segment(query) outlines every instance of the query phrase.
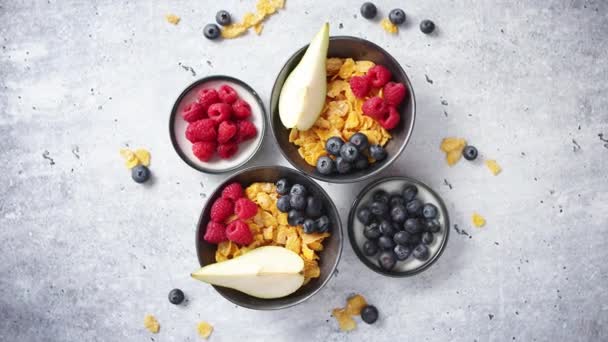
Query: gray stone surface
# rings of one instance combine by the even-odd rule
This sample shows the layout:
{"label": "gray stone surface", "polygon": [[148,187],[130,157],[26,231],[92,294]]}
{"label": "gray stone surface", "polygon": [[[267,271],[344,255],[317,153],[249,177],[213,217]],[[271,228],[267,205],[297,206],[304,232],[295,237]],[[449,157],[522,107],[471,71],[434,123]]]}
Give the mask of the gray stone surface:
{"label": "gray stone surface", "polygon": [[[359,1],[287,1],[287,9],[267,20],[263,34],[214,44],[204,39],[200,31],[221,7],[239,16],[253,7],[253,1],[199,2],[193,1],[49,1],[0,1],[0,341],[196,341],[195,323],[204,319],[215,325],[212,341],[256,340],[299,341],[387,340],[470,341],[598,341],[608,339],[608,217],[608,147],[597,134],[608,136],[608,4],[603,1],[376,1],[382,13],[401,5],[408,14],[408,25],[395,37],[358,16]],[[173,151],[167,133],[167,116],[176,96],[189,82],[208,74],[230,74],[243,79],[259,92],[267,104],[275,75],[292,51],[308,42],[324,19],[331,21],[332,33],[365,37],[383,46],[399,60],[410,75],[417,95],[418,113],[414,135],[405,153],[384,175],[406,174],[428,183],[446,199],[452,220],[469,235],[452,234],[444,255],[431,269],[411,279],[387,279],[360,265],[347,241],[337,274],[321,292],[303,304],[284,311],[262,313],[233,306],[207,286],[188,277],[197,266],[193,240],[196,220],[207,195],[224,176],[203,175],[186,166]],[[374,327],[363,324],[349,334],[339,332],[329,310],[343,304],[348,293],[362,293],[381,310],[381,319]],[[480,148],[483,157],[498,159],[505,172],[494,178],[482,164],[462,162],[449,169],[437,147],[442,136],[463,136]],[[155,182],[149,186],[134,185],[117,152],[126,144],[150,148]],[[345,219],[352,198],[365,184],[326,185]],[[285,164],[269,135],[254,165]],[[183,288],[190,300],[186,307],[174,307],[165,298],[173,287]],[[155,313],[162,326],[159,335],[150,335],[141,324],[145,313]],[[429,37],[418,32],[417,23],[426,17],[436,21],[439,33]],[[476,210],[489,221],[484,229],[472,228],[469,217]],[[162,17],[170,11],[183,17],[178,27],[167,24]],[[180,63],[196,70],[196,77],[181,67]]]}

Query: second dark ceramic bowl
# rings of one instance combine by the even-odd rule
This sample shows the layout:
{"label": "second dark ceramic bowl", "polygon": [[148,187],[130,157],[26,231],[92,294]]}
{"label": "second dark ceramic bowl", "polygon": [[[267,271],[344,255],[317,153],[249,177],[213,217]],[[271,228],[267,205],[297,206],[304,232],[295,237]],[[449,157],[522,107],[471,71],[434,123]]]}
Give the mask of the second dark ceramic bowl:
{"label": "second dark ceramic bowl", "polygon": [[304,185],[309,192],[319,196],[324,202],[325,214],[329,217],[331,224],[330,236],[323,241],[324,249],[319,254],[320,277],[313,279],[294,293],[286,297],[274,299],[265,299],[257,298],[235,290],[218,286],[213,286],[223,297],[236,304],[247,308],[261,310],[273,310],[286,308],[300,303],[311,297],[321,289],[330,279],[338,264],[341,255],[343,238],[341,222],[338,211],[328,194],[314,181],[302,173],[292,169],[280,166],[268,166],[266,167],[253,167],[245,169],[227,178],[223,183],[219,185],[207,201],[199,219],[196,234],[196,246],[199,263],[204,266],[215,262],[216,245],[208,243],[203,239],[207,223],[210,219],[210,210],[213,202],[221,196],[222,189],[229,183],[238,182],[245,188],[255,182],[269,182],[273,183],[282,178],[287,178],[290,184],[298,183]]}
{"label": "second dark ceramic bowl", "polygon": [[405,72],[396,60],[388,53],[376,44],[360,38],[345,36],[330,37],[328,57],[352,58],[356,60],[368,60],[386,67],[390,70],[393,76],[392,81],[403,83],[408,89],[407,96],[398,109],[401,115],[400,124],[394,129],[390,131],[392,138],[385,147],[389,156],[385,160],[373,164],[369,169],[357,171],[343,175],[323,175],[317,171],[315,167],[311,166],[299,155],[297,146],[289,142],[289,136],[290,130],[284,127],[280,119],[278,108],[279,98],[282,87],[287,77],[300,61],[308,46],[301,48],[287,61],[277,77],[271,93],[270,110],[270,123],[272,132],[281,152],[290,163],[297,169],[316,179],[332,183],[346,183],[362,181],[376,175],[395,161],[403,151],[409,140],[414,126],[415,116],[415,97],[411,83]]}

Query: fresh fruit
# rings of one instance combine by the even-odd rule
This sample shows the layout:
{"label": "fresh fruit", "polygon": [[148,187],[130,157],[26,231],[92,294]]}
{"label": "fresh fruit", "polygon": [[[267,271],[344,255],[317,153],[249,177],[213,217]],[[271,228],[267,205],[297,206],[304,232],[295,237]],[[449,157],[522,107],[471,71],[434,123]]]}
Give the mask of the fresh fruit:
{"label": "fresh fruit", "polygon": [[238,145],[233,142],[229,142],[224,144],[220,144],[217,149],[217,152],[220,158],[225,159],[229,159],[233,156],[235,155],[238,150]]}
{"label": "fresh fruit", "polygon": [[434,238],[434,237],[433,233],[429,232],[426,232],[422,234],[421,238],[421,242],[424,244],[429,245],[433,242]]}
{"label": "fresh fruit", "polygon": [[232,108],[229,104],[223,103],[215,103],[210,106],[207,112],[210,119],[212,119],[219,123],[230,119],[232,115]]}
{"label": "fresh fruit", "polygon": [[406,204],[406,208],[409,215],[414,216],[420,216],[422,213],[422,209],[423,205],[421,201],[418,199],[413,199]]}
{"label": "fresh fruit", "polygon": [[183,119],[188,122],[194,122],[198,120],[204,119],[207,115],[206,111],[206,107],[202,104],[197,102],[192,102],[194,103],[187,104],[182,110],[181,114]]}
{"label": "fresh fruit", "polygon": [[191,142],[194,143],[201,141],[210,141],[215,142],[217,138],[217,122],[213,120],[209,119],[202,119],[197,121],[189,123],[187,127],[185,133],[186,138]]}
{"label": "fresh fruit", "polygon": [[321,216],[323,211],[323,204],[321,199],[316,196],[312,195],[314,196],[308,196],[306,200],[306,206],[305,213],[307,217],[311,218],[315,218],[315,219]]}
{"label": "fresh fruit", "polygon": [[169,292],[168,297],[169,300],[172,304],[177,305],[181,304],[184,301],[185,297],[185,296],[182,290],[178,289],[174,289]]}
{"label": "fresh fruit", "polygon": [[400,115],[396,108],[391,106],[392,107],[388,107],[388,115],[385,115],[385,117],[379,120],[378,120],[381,126],[388,130],[395,129],[393,128],[397,127],[400,121]]}
{"label": "fresh fruit", "polygon": [[255,249],[238,257],[222,262],[210,264],[194,272],[191,276],[196,279],[215,285],[231,288],[258,298],[278,298],[287,296],[300,288],[304,281],[302,273],[304,266],[303,259],[297,254],[285,248],[276,246],[263,246]]}
{"label": "fresh fruit", "polygon": [[219,198],[213,203],[210,212],[210,217],[212,221],[217,222],[223,222],[230,216],[234,213],[234,202],[226,198]]}
{"label": "fresh fruit", "polygon": [[357,148],[357,150],[361,152],[368,148],[369,144],[368,138],[365,134],[358,132],[351,136],[349,140],[349,142]]}
{"label": "fresh fruit", "polygon": [[371,239],[375,239],[379,238],[382,234],[379,229],[379,225],[377,223],[373,222],[370,224],[365,226],[364,229],[363,233],[366,238]]}
{"label": "fresh fruit", "polygon": [[378,246],[383,250],[390,250],[394,248],[395,244],[392,238],[387,236],[383,236],[385,235],[378,237]]}
{"label": "fresh fruit", "polygon": [[238,99],[238,95],[234,89],[230,86],[226,84],[222,85],[218,88],[218,95],[221,101],[226,104],[232,104]]}
{"label": "fresh fruit", "polygon": [[439,232],[441,228],[441,224],[437,218],[428,220],[430,219],[425,220],[425,228],[428,232],[435,233]]}
{"label": "fresh fruit", "polygon": [[372,324],[376,322],[379,316],[378,311],[376,307],[372,305],[366,305],[361,311],[361,319],[365,322],[369,324]]}
{"label": "fresh fruit", "polygon": [[393,251],[391,250],[385,250],[380,254],[378,259],[380,267],[385,270],[388,271],[392,270],[396,263],[396,258]]}
{"label": "fresh fruit", "polygon": [[151,174],[149,168],[143,165],[137,165],[131,169],[132,174],[131,175],[133,180],[138,183],[143,183],[147,181],[150,178]]}
{"label": "fresh fruit", "polygon": [[403,223],[404,230],[412,234],[420,233],[423,229],[423,227],[418,218],[409,218]]}
{"label": "fresh fruit", "polygon": [[329,42],[329,24],[325,23],[320,30],[315,36],[306,50],[304,55],[298,64],[291,72],[284,83],[279,96],[279,113],[281,121],[286,128],[291,128],[295,127],[302,131],[310,129],[316,121],[321,113],[325,102],[327,89],[326,70],[326,61]]}
{"label": "fresh fruit", "polygon": [[388,113],[388,107],[386,103],[382,98],[376,96],[368,99],[364,102],[361,108],[364,114],[378,121],[384,119]]}
{"label": "fresh fruit", "polygon": [[344,143],[340,149],[340,155],[346,162],[351,163],[355,161],[358,157],[359,155],[359,151],[355,145],[349,142],[345,143]]}
{"label": "fresh fruit", "polygon": [[251,122],[246,120],[238,120],[237,123],[238,129],[237,136],[237,140],[238,142],[242,142],[253,138],[257,135],[257,129],[255,125]]}
{"label": "fresh fruit", "polygon": [[402,261],[407,259],[411,253],[411,249],[409,247],[401,245],[402,244],[397,244],[394,248],[393,250],[395,254],[397,260]]}
{"label": "fresh fruit", "polygon": [[200,90],[199,90],[197,94],[198,99],[198,103],[202,105],[205,109],[205,112],[212,104],[220,102],[220,100],[218,94],[216,90],[212,88],[205,88]]}
{"label": "fresh fruit", "polygon": [[243,197],[235,201],[234,210],[236,215],[241,219],[248,219],[253,217],[257,214],[258,210],[257,204],[247,198]]}
{"label": "fresh fruit", "polygon": [[364,2],[366,3],[363,3],[360,9],[360,12],[362,16],[366,19],[374,19],[377,14],[377,9],[375,5],[373,3],[369,2]]}
{"label": "fresh fruit", "polygon": [[438,211],[437,207],[434,204],[430,203],[425,203],[422,209],[422,214],[424,218],[428,219],[432,219],[436,217],[437,217]]}
{"label": "fresh fruit", "polygon": [[305,218],[303,225],[302,224],[304,233],[309,234],[313,233],[316,231],[317,227],[315,221],[315,220],[308,218],[306,220]]}
{"label": "fresh fruit", "polygon": [[289,212],[291,209],[290,200],[290,196],[288,195],[284,195],[277,200],[277,209],[282,212]]}
{"label": "fresh fruit", "polygon": [[226,26],[231,24],[231,18],[230,13],[224,10],[221,10],[217,12],[216,17],[216,21],[219,25]]}
{"label": "fresh fruit", "polygon": [[369,163],[368,159],[364,155],[360,155],[358,159],[354,162],[354,165],[355,169],[360,170],[364,170],[368,168],[370,164]]}
{"label": "fresh fruit", "polygon": [[317,229],[317,231],[321,233],[326,232],[329,230],[330,226],[330,222],[328,217],[324,215],[324,216],[319,217],[316,221]]}
{"label": "fresh fruit", "polygon": [[340,156],[340,152],[342,147],[344,143],[342,139],[338,137],[330,137],[326,142],[325,148],[328,153],[334,156]]}
{"label": "fresh fruit", "polygon": [[245,119],[251,116],[251,108],[249,104],[245,101],[241,99],[237,99],[233,104],[232,102],[232,109],[234,117],[238,119]]}
{"label": "fresh fruit", "polygon": [[293,196],[298,195],[302,196],[306,196],[307,194],[307,192],[306,187],[300,184],[295,184],[291,187],[290,191],[290,195]]}
{"label": "fresh fruit", "polygon": [[401,9],[396,8],[398,9],[394,9],[389,12],[389,19],[392,23],[396,25],[400,25],[404,23],[406,20],[406,16],[405,12]]}
{"label": "fresh fruit", "polygon": [[216,146],[217,146],[216,142],[210,141],[205,142],[201,141],[202,142],[197,142],[192,145],[192,151],[195,156],[201,161],[206,162],[210,160],[213,156],[216,150]]}
{"label": "fresh fruit", "polygon": [[406,231],[399,231],[393,236],[393,240],[394,240],[396,244],[405,245],[408,243],[409,243],[410,233],[409,233]]}
{"label": "fresh fruit", "polygon": [[402,205],[391,206],[390,212],[392,221],[398,223],[404,223],[407,218],[407,213],[406,208]]}
{"label": "fresh fruit", "polygon": [[383,89],[383,97],[386,103],[390,106],[398,106],[404,99],[406,94],[406,90],[405,86],[401,83],[392,82],[388,82]]}
{"label": "fresh fruit", "polygon": [[288,180],[284,178],[280,179],[275,183],[277,193],[281,195],[285,195],[289,192],[290,188],[290,186]]}
{"label": "fresh fruit", "polygon": [[204,27],[203,31],[204,35],[207,39],[214,40],[218,38],[219,37],[221,32],[219,27],[215,24],[208,24]]}
{"label": "fresh fruit", "polygon": [[387,204],[386,203],[378,202],[373,202],[370,206],[370,210],[374,215],[379,216],[383,216],[387,215],[389,209]]}
{"label": "fresh fruit", "polygon": [[357,215],[358,220],[363,224],[366,225],[372,222],[372,216],[371,211],[366,207],[362,207],[364,208],[359,208],[356,215]]}
{"label": "fresh fruit", "polygon": [[474,146],[468,145],[463,149],[462,153],[463,157],[467,160],[471,161],[476,159],[478,155],[478,151]]}
{"label": "fresh fruit", "polygon": [[242,245],[248,245],[253,242],[253,236],[248,224],[240,220],[236,220],[227,225],[226,230],[226,235],[229,240]]}
{"label": "fresh fruit", "polygon": [[429,258],[429,250],[427,246],[423,244],[420,244],[416,246],[412,252],[412,256],[417,259],[423,261]]}
{"label": "fresh fruit", "polygon": [[415,199],[418,193],[418,188],[414,185],[407,185],[403,188],[402,192],[402,196],[406,202],[409,202]]}
{"label": "fresh fruit", "polygon": [[389,204],[390,199],[390,195],[384,190],[383,190],[379,189],[381,190],[376,190],[372,195],[373,202],[374,201],[381,202],[385,204]]}
{"label": "fresh fruit", "polygon": [[237,126],[235,122],[231,121],[224,121],[219,124],[217,138],[218,143],[223,144],[229,142],[232,138],[236,136],[237,132]]}
{"label": "fresh fruit", "polygon": [[390,207],[392,208],[399,205],[404,207],[406,202],[403,197],[395,194],[390,196],[389,203]]}
{"label": "fresh fruit", "polygon": [[374,241],[372,240],[367,240],[363,245],[362,251],[364,255],[368,256],[372,256],[376,255],[378,251],[378,247]]}
{"label": "fresh fruit", "polygon": [[291,208],[298,210],[305,210],[307,204],[306,199],[304,196],[297,194],[290,196],[290,204]]}
{"label": "fresh fruit", "polygon": [[333,173],[334,171],[334,162],[330,157],[326,156],[323,156],[318,159],[317,163],[316,168],[318,172],[324,175],[329,175]]}
{"label": "fresh fruit", "polygon": [[225,186],[221,193],[221,197],[229,199],[235,201],[243,197],[243,189],[240,183],[236,182],[231,183]]}
{"label": "fresh fruit", "polygon": [[226,228],[223,223],[211,221],[207,224],[204,236],[204,240],[210,243],[214,244],[218,244],[224,241],[228,240],[225,233]]}
{"label": "fresh fruit", "polygon": [[432,33],[434,31],[435,27],[435,25],[433,21],[426,19],[424,20],[422,20],[420,24],[420,29],[423,33],[428,34]]}
{"label": "fresh fruit", "polygon": [[305,216],[303,212],[293,209],[291,209],[288,213],[288,224],[291,226],[297,226],[303,224],[304,220],[305,220]]}
{"label": "fresh fruit", "polygon": [[358,98],[364,98],[368,94],[371,89],[371,84],[369,80],[366,76],[353,76],[349,82],[352,93]]}
{"label": "fresh fruit", "polygon": [[421,234],[419,233],[415,234],[411,234],[408,242],[410,246],[414,246],[418,245],[421,241]]}
{"label": "fresh fruit", "polygon": [[385,236],[392,238],[392,237],[395,233],[395,231],[393,227],[393,225],[390,221],[383,219],[379,224],[379,228],[381,233]]}
{"label": "fresh fruit", "polygon": [[371,145],[369,149],[370,155],[371,157],[377,161],[380,161],[385,159],[387,155],[387,153],[385,149],[380,145]]}
{"label": "fresh fruit", "polygon": [[379,64],[378,64],[368,70],[366,75],[369,79],[373,87],[380,88],[389,82],[392,77],[391,72],[385,67]]}
{"label": "fresh fruit", "polygon": [[350,162],[346,161],[346,159],[341,156],[337,157],[335,163],[337,172],[341,174],[345,174],[349,173],[352,169],[353,166]]}

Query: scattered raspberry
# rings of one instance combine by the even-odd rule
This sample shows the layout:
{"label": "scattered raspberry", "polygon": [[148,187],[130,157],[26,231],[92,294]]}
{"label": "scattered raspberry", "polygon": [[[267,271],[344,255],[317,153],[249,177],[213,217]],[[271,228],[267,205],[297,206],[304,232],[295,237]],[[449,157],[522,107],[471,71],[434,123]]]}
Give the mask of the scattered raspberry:
{"label": "scattered raspberry", "polygon": [[203,119],[191,123],[187,126],[185,135],[188,140],[193,143],[201,141],[215,141],[217,137],[217,132],[216,127],[217,123],[213,120],[209,119]]}
{"label": "scattered raspberry", "polygon": [[222,197],[225,198],[235,201],[243,197],[243,189],[240,183],[236,182],[235,182],[228,185],[223,189],[222,193]]}
{"label": "scattered raspberry", "polygon": [[209,117],[219,123],[230,119],[232,115],[232,109],[230,105],[225,103],[215,103],[210,106],[207,112]]}
{"label": "scattered raspberry", "polygon": [[384,99],[388,105],[393,106],[398,106],[403,100],[406,94],[406,89],[404,85],[400,83],[392,82],[388,82],[383,89],[383,95]]}
{"label": "scattered raspberry", "polygon": [[364,98],[369,92],[371,88],[371,84],[369,79],[367,77],[363,76],[353,76],[350,80],[350,87],[354,95],[359,98]]}
{"label": "scattered raspberry", "polygon": [[238,145],[233,142],[229,142],[224,144],[220,144],[217,151],[220,158],[224,159],[228,159],[232,157],[238,150]]}
{"label": "scattered raspberry", "polygon": [[237,122],[238,129],[237,138],[237,142],[240,142],[248,140],[255,137],[257,134],[257,128],[252,122],[244,120],[240,120],[238,121]]}
{"label": "scattered raspberry", "polygon": [[210,216],[212,221],[217,222],[223,222],[230,216],[234,213],[234,205],[232,201],[228,199],[221,197],[214,202],[211,208]]}
{"label": "scattered raspberry", "polygon": [[192,151],[195,156],[200,160],[206,162],[210,160],[213,156],[216,150],[216,141],[200,141],[202,142],[197,142],[192,145]]}
{"label": "scattered raspberry", "polygon": [[207,114],[206,111],[206,107],[199,103],[195,102],[186,105],[182,110],[181,114],[184,120],[188,122],[192,122],[206,118]]}
{"label": "scattered raspberry", "polygon": [[385,129],[390,130],[394,128],[399,124],[400,120],[400,115],[396,108],[392,106],[390,106],[388,110],[388,115],[384,118],[381,120],[379,120],[380,125],[385,128]]}
{"label": "scattered raspberry", "polygon": [[208,108],[213,104],[220,102],[220,99],[218,94],[216,90],[215,89],[207,88],[208,89],[203,89],[198,92],[198,102],[204,106],[206,108]]}
{"label": "scattered raspberry", "polygon": [[389,82],[392,76],[389,70],[385,67],[381,65],[376,65],[368,70],[366,75],[369,79],[373,87],[382,87],[388,82]]}
{"label": "scattered raspberry", "polygon": [[228,85],[223,85],[219,87],[218,93],[219,97],[223,103],[227,104],[231,104],[237,100],[238,99],[238,95],[234,89]]}
{"label": "scattered raspberry", "polygon": [[224,121],[220,123],[218,130],[217,139],[220,144],[222,144],[226,143],[236,136],[238,128],[236,123],[233,121]]}
{"label": "scattered raspberry", "polygon": [[362,106],[363,113],[379,121],[385,118],[388,112],[387,106],[384,100],[377,96],[366,100]]}
{"label": "scattered raspberry", "polygon": [[237,216],[241,219],[247,219],[252,217],[256,215],[258,210],[257,204],[247,198],[243,197],[238,199],[235,203],[235,212]]}
{"label": "scattered raspberry", "polygon": [[245,101],[241,99],[237,99],[232,105],[233,115],[238,119],[244,119],[248,118],[251,114],[251,108],[249,104]]}
{"label": "scattered raspberry", "polygon": [[206,230],[204,236],[204,240],[210,243],[214,244],[218,244],[224,241],[227,241],[228,239],[226,235],[226,227],[221,223],[212,221],[207,224]]}
{"label": "scattered raspberry", "polygon": [[226,228],[226,235],[229,240],[241,245],[248,245],[253,242],[253,236],[249,227],[246,223],[240,220],[238,220],[229,224]]}

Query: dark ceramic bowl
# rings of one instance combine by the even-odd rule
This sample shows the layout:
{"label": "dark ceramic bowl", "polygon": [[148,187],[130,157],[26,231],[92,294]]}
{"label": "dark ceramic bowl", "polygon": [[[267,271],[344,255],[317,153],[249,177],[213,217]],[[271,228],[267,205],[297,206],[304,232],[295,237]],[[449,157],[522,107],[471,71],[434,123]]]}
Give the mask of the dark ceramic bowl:
{"label": "dark ceramic bowl", "polygon": [[[254,157],[261,146],[265,131],[266,123],[266,116],[264,106],[257,92],[244,82],[240,80],[229,76],[219,75],[215,75],[202,78],[189,85],[180,95],[175,102],[170,115],[169,124],[169,131],[172,144],[176,152],[183,161],[190,166],[195,169],[202,172],[216,174],[235,170],[241,167]],[[258,135],[253,139],[243,143],[239,144],[239,150],[230,160],[222,160],[216,155],[208,162],[200,161],[192,152],[192,143],[185,138],[185,131],[188,124],[182,117],[180,113],[185,105],[197,100],[197,92],[201,89],[209,87],[216,88],[222,84],[227,84],[233,87],[242,99],[250,104],[252,111],[250,119],[258,129]]]}
{"label": "dark ceramic bowl", "polygon": [[409,140],[414,126],[415,114],[415,98],[413,88],[405,72],[396,60],[379,46],[369,41],[360,38],[344,36],[330,37],[328,57],[352,58],[356,60],[369,60],[387,67],[393,75],[392,81],[403,83],[408,88],[408,93],[404,101],[398,108],[401,115],[401,122],[396,128],[390,131],[392,138],[385,147],[389,155],[385,160],[376,163],[368,169],[354,172],[344,175],[323,175],[318,172],[315,167],[308,165],[298,153],[297,146],[289,142],[289,136],[290,130],[284,127],[280,119],[278,108],[279,97],[283,85],[287,77],[299,62],[308,46],[299,49],[285,64],[277,77],[271,93],[270,110],[270,123],[272,132],[281,152],[290,163],[297,169],[316,179],[332,183],[346,183],[362,181],[377,174],[394,162],[403,151]]}
{"label": "dark ceramic bowl", "polygon": [[196,248],[200,265],[204,266],[215,262],[215,254],[217,246],[204,241],[203,237],[205,233],[206,225],[210,218],[211,204],[221,196],[221,191],[228,183],[239,182],[244,188],[255,182],[270,182],[274,183],[281,178],[287,178],[291,185],[297,183],[304,185],[310,193],[311,192],[323,199],[325,211],[331,222],[331,236],[324,240],[324,249],[319,255],[320,277],[313,279],[289,296],[275,299],[265,299],[257,298],[235,290],[218,286],[213,286],[222,296],[235,304],[251,309],[264,310],[273,310],[286,308],[300,303],[311,297],[316,293],[328,282],[337,266],[341,255],[343,237],[340,217],[337,209],[328,195],[317,183],[302,173],[292,169],[280,166],[268,166],[264,167],[252,167],[243,170],[226,179],[223,183],[219,185],[207,201],[199,219],[196,234]]}
{"label": "dark ceramic bowl", "polygon": [[[388,177],[373,182],[366,186],[357,196],[350,210],[348,221],[348,231],[349,239],[353,249],[360,260],[368,267],[376,272],[387,276],[396,277],[404,277],[416,275],[430,267],[441,255],[448,241],[450,223],[447,209],[442,199],[430,188],[422,182],[406,177]],[[363,244],[366,240],[363,231],[364,226],[356,217],[356,213],[358,209],[372,201],[372,193],[377,190],[381,189],[390,193],[401,193],[401,189],[408,184],[415,185],[418,189],[418,198],[424,203],[433,203],[438,209],[438,219],[441,225],[441,229],[434,236],[433,242],[429,245],[430,255],[428,259],[424,261],[415,260],[412,255],[404,261],[398,261],[395,267],[391,271],[387,271],[381,268],[377,261],[378,254],[372,257],[369,257],[363,254],[362,249]]]}

